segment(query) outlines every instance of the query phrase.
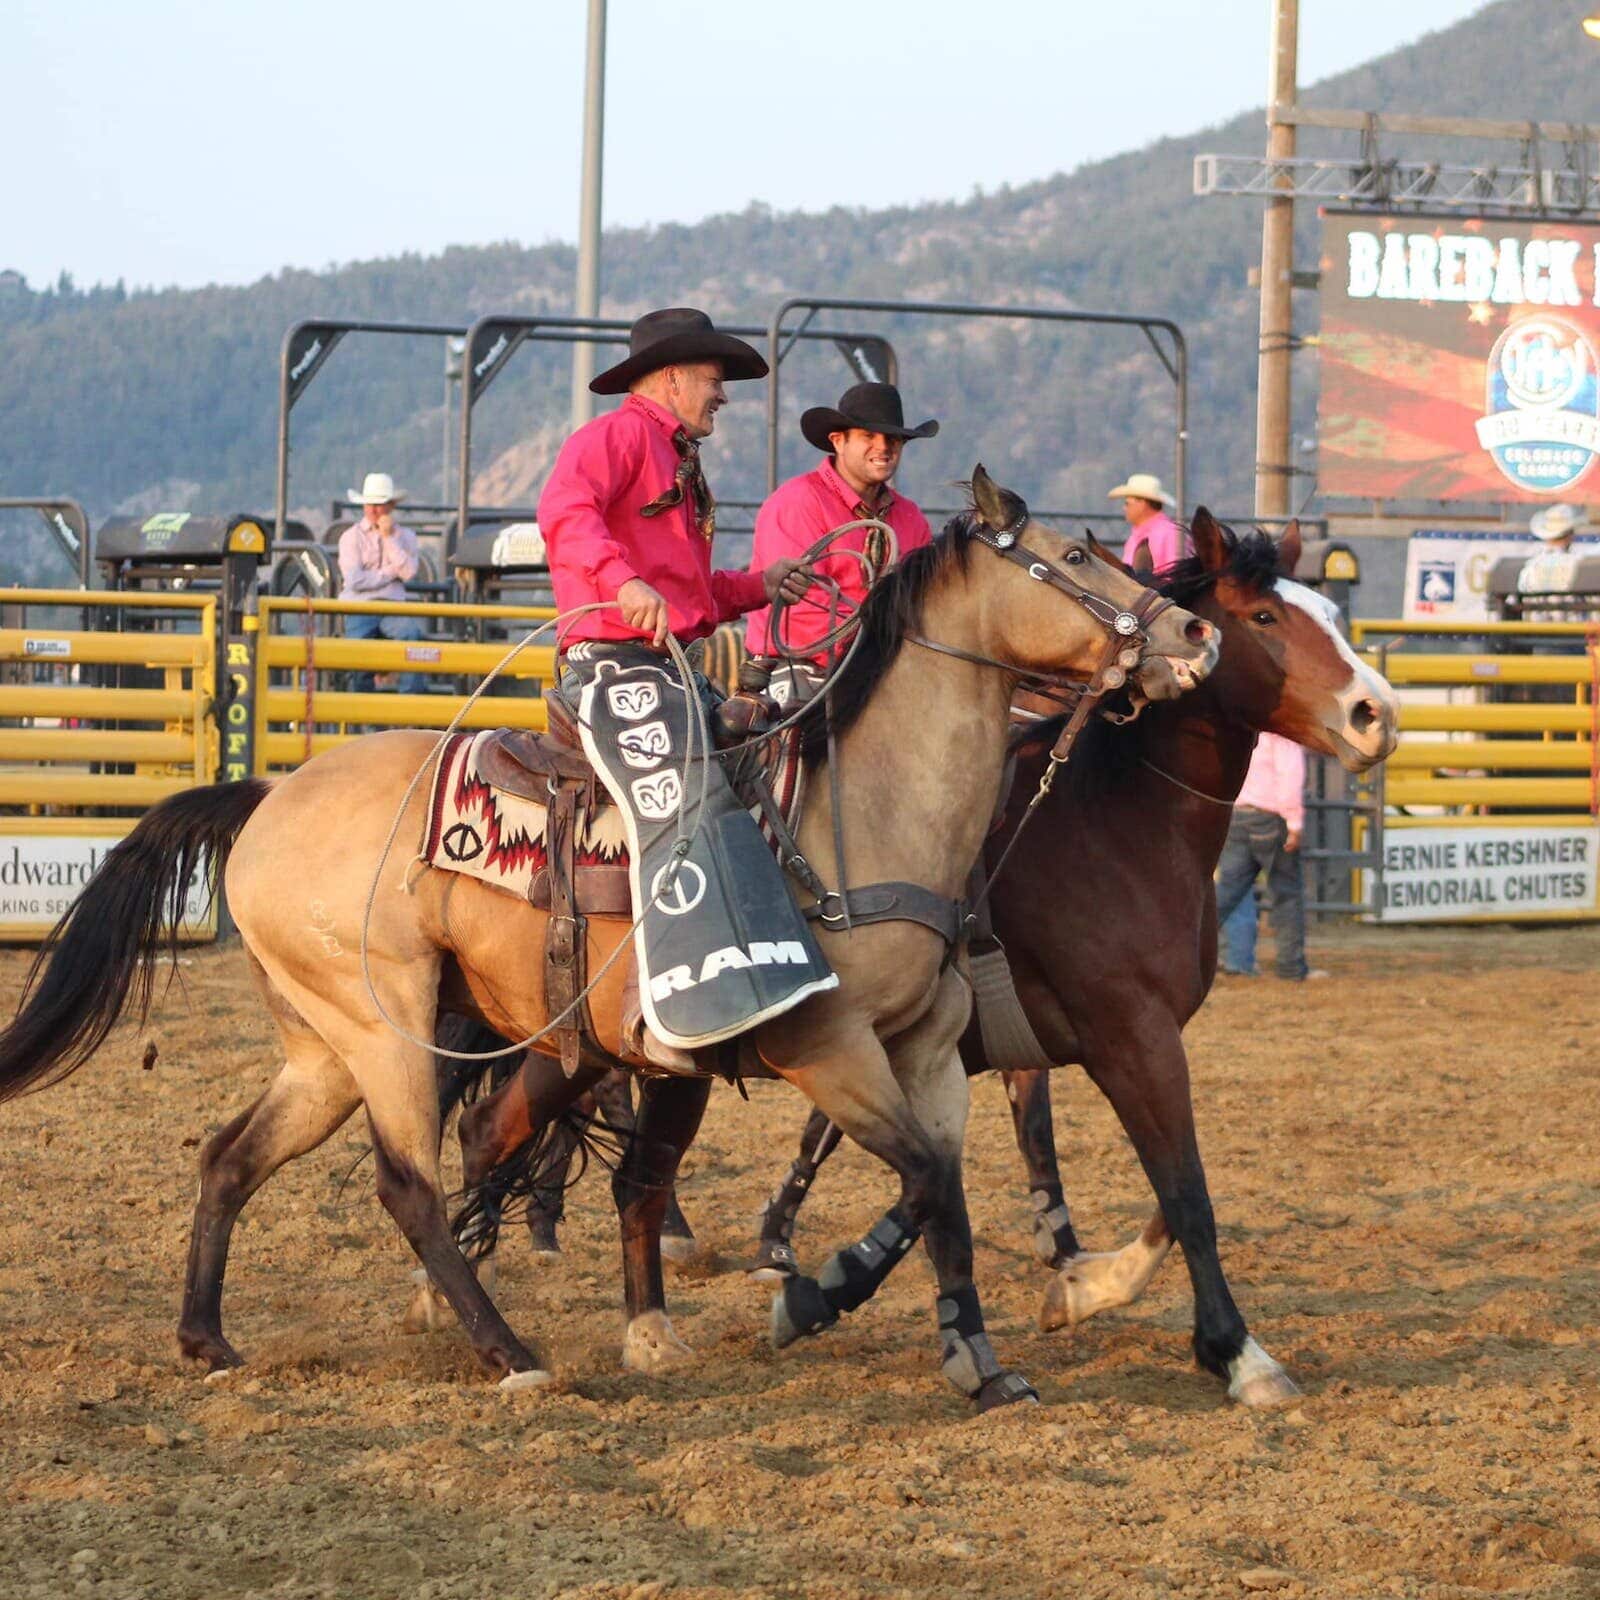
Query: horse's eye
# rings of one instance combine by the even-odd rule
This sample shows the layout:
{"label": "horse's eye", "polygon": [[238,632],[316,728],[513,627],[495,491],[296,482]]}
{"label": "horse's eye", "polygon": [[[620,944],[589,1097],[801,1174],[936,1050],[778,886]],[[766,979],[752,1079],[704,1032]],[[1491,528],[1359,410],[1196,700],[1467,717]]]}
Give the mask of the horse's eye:
{"label": "horse's eye", "polygon": [[1277,619],[1276,615],[1269,609],[1264,608],[1253,614],[1251,619],[1255,624],[1263,626],[1275,625]]}
{"label": "horse's eye", "polygon": [[1064,557],[1066,564],[1074,566],[1083,564],[1087,558],[1086,554],[1080,547],[1070,547]]}

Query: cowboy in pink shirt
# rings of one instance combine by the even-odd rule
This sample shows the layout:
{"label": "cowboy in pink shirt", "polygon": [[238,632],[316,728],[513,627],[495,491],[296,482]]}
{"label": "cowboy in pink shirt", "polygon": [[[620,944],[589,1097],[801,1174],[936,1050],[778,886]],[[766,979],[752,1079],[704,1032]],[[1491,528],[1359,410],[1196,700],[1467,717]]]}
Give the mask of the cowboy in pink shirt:
{"label": "cowboy in pink shirt", "polygon": [[[590,382],[595,394],[627,396],[620,407],[580,427],[560,452],[537,508],[558,610],[593,607],[563,632],[560,690],[575,714],[584,751],[618,808],[628,845],[639,1017],[624,1023],[628,1052],[670,1072],[695,1072],[691,1051],[727,1040],[837,983],[776,861],[701,735],[719,697],[698,672],[687,685],[662,655],[669,631],[686,643],[775,598],[801,599],[809,578],[799,562],[780,559],[758,573],[712,569],[715,506],[699,458],[699,442],[711,434],[727,380],[762,378],[767,364],[748,343],[716,330],[702,311],[671,309],[649,313],[633,324],[628,357]],[[756,948],[785,951],[782,963],[756,959]],[[706,963],[730,950],[744,959]]]}
{"label": "cowboy in pink shirt", "polygon": [[[755,573],[779,558],[798,558],[829,531],[865,517],[882,520],[893,532],[900,557],[932,540],[928,521],[914,502],[889,488],[907,440],[933,437],[940,425],[931,419],[911,428],[905,424],[901,396],[893,384],[863,383],[848,389],[836,407],[811,407],[801,418],[802,434],[827,457],[817,467],[785,482],[766,500],[757,517],[751,570]],[[836,582],[842,596],[836,614],[830,615],[831,595],[817,593],[786,609],[780,642],[773,638],[771,609],[754,612],[747,625],[747,639],[752,655],[778,655],[777,643],[803,654],[863,601],[873,573],[847,551],[866,553],[875,572],[884,566],[883,536],[876,530],[860,528],[838,538],[828,554],[811,564],[818,578]]]}
{"label": "cowboy in pink shirt", "polygon": [[1108,493],[1108,499],[1123,499],[1124,516],[1130,530],[1122,551],[1122,560],[1130,567],[1146,572],[1162,570],[1193,553],[1192,545],[1185,533],[1167,513],[1175,504],[1173,497],[1165,491],[1158,477],[1147,473],[1135,473]]}
{"label": "cowboy in pink shirt", "polygon": [[[563,633],[566,641],[639,641],[661,650],[669,630],[685,643],[704,636],[718,626],[771,600],[798,565],[780,562],[763,573],[712,570],[711,558],[715,506],[699,461],[699,441],[712,434],[716,413],[726,401],[724,380],[760,378],[768,371],[764,359],[744,341],[716,331],[703,312],[677,308],[650,313],[633,325],[628,359],[596,377],[590,387],[596,394],[628,394],[621,407],[582,426],[563,446],[538,504],[538,521],[545,540],[557,609],[616,601],[622,609],[588,612]],[[796,597],[804,592],[803,577],[790,584]]]}

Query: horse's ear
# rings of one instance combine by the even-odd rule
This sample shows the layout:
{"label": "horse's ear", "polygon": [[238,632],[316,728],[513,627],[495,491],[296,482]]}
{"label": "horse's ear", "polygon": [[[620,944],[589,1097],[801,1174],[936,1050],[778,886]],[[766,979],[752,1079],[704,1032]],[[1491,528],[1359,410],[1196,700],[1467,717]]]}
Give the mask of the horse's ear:
{"label": "horse's ear", "polygon": [[1085,527],[1084,538],[1092,554],[1108,564],[1119,568],[1131,577],[1134,570],[1121,560],[1120,556],[1099,541],[1092,529]]}
{"label": "horse's ear", "polygon": [[1011,527],[1028,516],[1026,504],[1019,496],[993,482],[980,462],[975,467],[970,481],[975,510],[980,520],[993,531],[998,532]]}
{"label": "horse's ear", "polygon": [[1190,526],[1190,531],[1197,555],[1204,570],[1209,573],[1219,573],[1226,564],[1229,552],[1226,536],[1222,527],[1205,506],[1197,507]]}
{"label": "horse's ear", "polygon": [[1302,537],[1299,523],[1297,517],[1289,522],[1278,542],[1278,560],[1279,570],[1282,575],[1292,578],[1298,566],[1302,551]]}

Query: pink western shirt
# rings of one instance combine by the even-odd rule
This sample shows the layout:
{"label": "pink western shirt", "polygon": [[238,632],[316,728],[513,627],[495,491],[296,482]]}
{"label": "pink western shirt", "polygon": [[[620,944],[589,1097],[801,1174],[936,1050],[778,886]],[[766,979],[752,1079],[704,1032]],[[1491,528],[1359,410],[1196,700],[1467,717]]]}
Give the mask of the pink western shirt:
{"label": "pink western shirt", "polygon": [[346,529],[340,538],[338,552],[343,594],[349,599],[370,600],[402,600],[406,598],[405,583],[415,575],[419,564],[417,538],[410,530],[395,525],[386,539],[365,518]]}
{"label": "pink western shirt", "polygon": [[[545,541],[556,605],[560,610],[613,599],[629,579],[641,578],[668,601],[671,631],[684,642],[703,637],[720,624],[766,602],[760,574],[712,570],[710,543],[699,531],[689,497],[649,519],[639,511],[674,486],[680,458],[672,439],[680,424],[670,411],[639,395],[629,395],[620,407],[583,425],[564,444],[538,503],[538,521]],[[636,640],[648,637],[612,610],[583,615],[564,635],[565,640]]]}
{"label": "pink western shirt", "polygon": [[[875,514],[894,531],[900,557],[932,540],[931,526],[915,502],[887,491],[887,503],[870,514],[861,503],[861,497],[842,479],[830,455],[814,469],[784,482],[764,503],[756,520],[751,571],[757,574],[778,559],[797,559],[826,532],[862,517]],[[842,552],[864,550],[869,530],[857,529],[840,537],[829,554],[814,564],[817,575],[833,579],[853,604],[859,605],[866,592],[866,577],[861,563]],[[831,628],[826,597],[818,593],[789,608],[784,627],[784,644],[800,649],[825,635]],[[747,643],[752,654],[772,654],[770,606],[751,614],[747,626]]]}
{"label": "pink western shirt", "polygon": [[1305,754],[1302,747],[1290,740],[1264,732],[1259,738],[1244,784],[1235,805],[1273,813],[1284,818],[1291,832],[1302,832],[1304,821]]}
{"label": "pink western shirt", "polygon": [[1137,551],[1147,545],[1154,568],[1157,572],[1192,553],[1192,547],[1185,533],[1163,510],[1153,514],[1131,532],[1123,548],[1122,560],[1132,566]]}

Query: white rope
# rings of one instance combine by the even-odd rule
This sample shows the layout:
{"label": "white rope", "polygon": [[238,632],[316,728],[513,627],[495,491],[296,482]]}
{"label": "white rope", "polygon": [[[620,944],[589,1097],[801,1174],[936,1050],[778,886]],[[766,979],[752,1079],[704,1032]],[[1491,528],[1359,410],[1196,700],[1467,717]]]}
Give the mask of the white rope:
{"label": "white rope", "polygon": [[[463,1061],[489,1061],[520,1053],[549,1035],[580,1007],[620,957],[643,920],[647,905],[574,1001],[525,1040],[490,1052],[459,1052],[415,1036],[393,1018],[380,1000],[371,974],[369,942],[370,921],[383,871],[412,799],[423,776],[437,764],[449,739],[492,682],[530,644],[553,626],[564,631],[585,614],[603,610],[621,610],[616,602],[600,602],[574,608],[544,622],[513,645],[462,705],[406,788],[381,852],[366,899],[361,928],[361,965],[365,991],[380,1019],[399,1037],[439,1055]],[[701,762],[702,779],[693,828],[684,833],[684,818],[689,806],[689,779],[697,735],[707,750],[710,743],[705,711],[694,683],[694,672],[676,638],[669,634],[666,647],[691,707],[673,863],[658,892],[653,891],[650,904],[674,886],[680,861],[686,856],[703,824],[704,805],[709,789],[709,768]]]}
{"label": "white rope", "polygon": [[[715,754],[704,706],[694,684],[695,673],[677,639],[669,633],[665,644],[691,707],[672,860],[660,884],[623,937],[573,1001],[537,1031],[520,1042],[489,1052],[457,1052],[413,1035],[390,1015],[377,994],[370,967],[369,929],[379,883],[401,825],[422,777],[439,762],[447,742],[492,682],[532,642],[553,627],[559,630],[555,650],[559,658],[566,631],[582,616],[598,611],[622,609],[616,601],[591,603],[562,612],[529,632],[502,657],[458,711],[406,788],[381,852],[365,902],[361,930],[361,968],[365,991],[380,1019],[399,1037],[441,1056],[462,1061],[490,1061],[517,1054],[548,1036],[578,1010],[631,943],[648,910],[675,886],[680,866],[701,830],[710,784],[710,760]],[[812,548],[814,553],[842,534],[864,527],[877,527],[886,535],[886,571],[893,566],[899,549],[894,531],[885,523],[869,517],[840,526]],[[697,741],[704,754],[699,759],[701,777],[693,827],[685,832],[691,766],[695,762]],[[822,691],[829,687],[850,662],[860,641],[859,628],[843,655],[824,676]],[[810,701],[759,736],[765,740],[795,724],[811,707]]]}

